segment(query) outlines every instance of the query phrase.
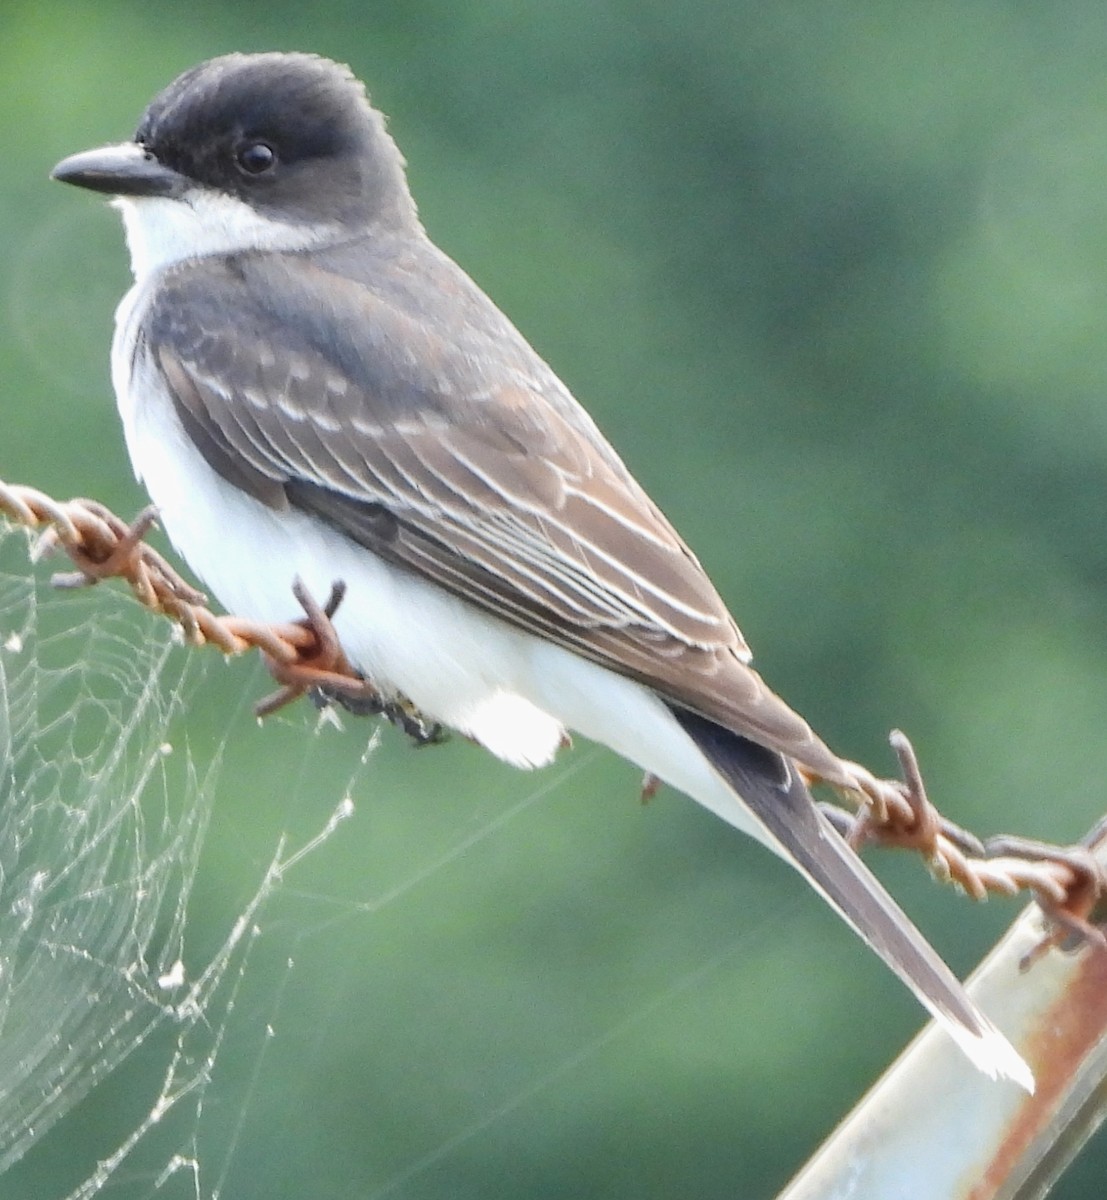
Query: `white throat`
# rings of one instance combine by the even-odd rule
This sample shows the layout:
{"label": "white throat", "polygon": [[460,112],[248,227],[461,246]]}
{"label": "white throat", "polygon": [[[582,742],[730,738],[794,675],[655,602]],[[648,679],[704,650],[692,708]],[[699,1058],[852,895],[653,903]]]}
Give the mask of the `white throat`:
{"label": "white throat", "polygon": [[188,259],[253,250],[289,251],[304,249],[336,240],[342,231],[334,224],[314,225],[281,221],[264,215],[243,201],[221,192],[195,187],[179,198],[119,196],[111,202],[122,214],[135,282],[142,283],[150,274]]}

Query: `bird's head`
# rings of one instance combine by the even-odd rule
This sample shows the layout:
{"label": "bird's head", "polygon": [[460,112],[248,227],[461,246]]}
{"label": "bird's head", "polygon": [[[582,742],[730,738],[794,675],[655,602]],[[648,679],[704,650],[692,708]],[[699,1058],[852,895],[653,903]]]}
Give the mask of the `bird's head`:
{"label": "bird's head", "polygon": [[346,67],[312,54],[265,53],[214,58],[182,74],[150,103],[132,140],[72,155],[54,167],[52,178],[113,196],[123,214],[136,278],[183,259],[251,250],[295,250],[339,240],[372,229],[417,229],[416,211],[407,186],[402,156],[357,79]]}

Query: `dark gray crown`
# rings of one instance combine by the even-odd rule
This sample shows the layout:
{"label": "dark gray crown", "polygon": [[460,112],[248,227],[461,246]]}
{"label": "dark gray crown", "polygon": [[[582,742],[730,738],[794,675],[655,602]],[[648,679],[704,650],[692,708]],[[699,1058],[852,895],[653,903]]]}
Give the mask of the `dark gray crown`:
{"label": "dark gray crown", "polygon": [[[182,74],[150,102],[134,138],[164,164],[203,186],[232,194],[287,220],[335,220],[349,224],[414,224],[415,208],[406,184],[403,158],[386,130],[383,116],[370,105],[363,86],[345,66],[315,55],[295,53],[233,54],[209,60]],[[272,151],[272,161],[266,166],[267,151]]]}

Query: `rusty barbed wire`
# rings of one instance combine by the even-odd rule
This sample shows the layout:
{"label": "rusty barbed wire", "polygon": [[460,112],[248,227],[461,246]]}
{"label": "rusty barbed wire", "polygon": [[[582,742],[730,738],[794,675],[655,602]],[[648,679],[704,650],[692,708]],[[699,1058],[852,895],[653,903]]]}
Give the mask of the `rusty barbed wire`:
{"label": "rusty barbed wire", "polygon": [[[55,587],[88,586],[110,577],[127,581],[138,603],[176,623],[188,645],[210,645],[233,657],[257,648],[280,689],[254,706],[260,718],[309,693],[334,700],[358,714],[384,714],[421,745],[439,740],[441,731],[406,701],[388,701],[347,662],[330,620],[343,600],[344,585],[336,583],[327,602],[321,606],[298,579],[290,587],[305,614],[302,619],[273,625],[212,613],[204,596],[143,540],[156,521],[156,510],[148,507],[129,525],[97,501],[79,498],[60,503],[37,489],[0,482],[0,512],[15,524],[44,531],[31,555],[37,559],[59,547],[72,559],[77,571],[51,577]],[[983,841],[943,817],[928,798],[910,741],[898,730],[890,736],[902,769],[903,781],[879,780],[853,763],[864,802],[860,814],[827,803],[820,806],[856,849],[869,842],[917,851],[936,877],[956,884],[973,899],[1030,891],[1053,924],[1054,931],[1028,959],[1073,936],[1107,950],[1107,938],[1092,918],[1107,892],[1107,878],[1086,846],[1060,847],[1007,836]],[[656,781],[647,776],[642,790],[645,799],[656,789]]]}
{"label": "rusty barbed wire", "polygon": [[1022,963],[1026,969],[1051,947],[1071,941],[1090,944],[1107,953],[1107,936],[1094,918],[1107,893],[1107,875],[1092,850],[1104,834],[1104,822],[1096,826],[1082,845],[1064,847],[1006,834],[983,840],[943,816],[929,799],[912,743],[901,731],[894,730],[889,740],[900,762],[903,782],[876,781],[876,789],[864,789],[871,802],[856,816],[829,804],[820,806],[856,850],[868,843],[918,852],[934,876],[957,886],[973,899],[981,902],[991,893],[1010,895],[1029,890],[1053,927]]}
{"label": "rusty barbed wire", "polygon": [[128,583],[136,600],[144,607],[171,620],[178,626],[185,642],[193,646],[212,645],[226,655],[235,657],[256,648],[282,689],[255,706],[259,717],[269,714],[315,687],[355,702],[372,703],[380,694],[347,663],[328,620],[341,600],[341,588],[336,588],[326,606],[320,607],[298,581],[290,588],[305,611],[305,619],[270,625],[234,616],[218,616],[207,607],[205,594],[193,587],[143,538],[155,523],[157,510],[148,507],[129,525],[99,502],[82,498],[60,502],[34,488],[0,482],[0,512],[15,524],[44,531],[31,555],[38,560],[57,548],[64,550],[78,570],[52,576],[52,585],[63,588],[86,586],[107,578],[119,578]]}

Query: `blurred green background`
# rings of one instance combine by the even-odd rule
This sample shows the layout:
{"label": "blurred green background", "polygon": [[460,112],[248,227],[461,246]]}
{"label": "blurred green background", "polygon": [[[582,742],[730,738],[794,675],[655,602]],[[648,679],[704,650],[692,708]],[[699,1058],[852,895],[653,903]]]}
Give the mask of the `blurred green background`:
{"label": "blurred green background", "polygon": [[[755,648],[762,673],[843,753],[888,772],[887,729],[910,731],[938,804],[973,830],[1075,839],[1107,808],[1107,543],[1101,534],[1107,434],[1107,17],[1102,3],[860,3],[624,0],[394,0],[390,3],[5,3],[0,20],[0,363],[0,477],[134,511],[144,502],[127,466],[106,370],[112,311],[129,280],[117,217],[93,198],[47,183],[48,170],[63,154],[130,135],[148,98],[189,64],[234,49],[311,49],[349,62],[392,121],[428,231],[495,297],[586,405],[706,564]],[[255,892],[282,835],[292,850],[313,837],[348,791],[355,813],[283,878],[263,910],[201,1097],[111,1179],[104,1195],[154,1195],[159,1162],[196,1159],[202,1195],[412,1198],[772,1196],[922,1022],[915,1004],[783,866],[674,794],[639,807],[633,770],[581,744],[544,775],[515,774],[463,743],[415,753],[390,729],[365,765],[366,724],[319,732],[309,711],[286,712],[259,730],[248,706],[268,685],[257,665],[215,663],[176,733],[203,765],[227,742],[184,942],[186,968],[201,966]],[[0,1185],[14,1199],[63,1196],[129,1135],[158,1092],[167,1046],[155,1036],[43,1139]],[[883,859],[877,867],[956,969],[967,970],[1015,914],[1013,902],[979,908],[933,885],[915,863]],[[1092,1143],[1054,1195],[1101,1197],[1107,1142]],[[180,1170],[156,1195],[194,1195],[192,1172]]]}

